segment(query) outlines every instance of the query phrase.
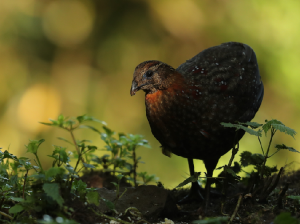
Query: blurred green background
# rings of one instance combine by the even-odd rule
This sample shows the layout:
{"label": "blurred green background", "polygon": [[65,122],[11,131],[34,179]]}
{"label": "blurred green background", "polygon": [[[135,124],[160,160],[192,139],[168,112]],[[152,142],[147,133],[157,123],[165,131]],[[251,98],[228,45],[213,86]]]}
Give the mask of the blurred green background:
{"label": "blurred green background", "polygon": [[[109,128],[119,132],[142,134],[150,143],[153,149],[139,148],[138,153],[146,163],[139,166],[140,171],[146,171],[150,174],[156,174],[167,187],[174,187],[188,175],[188,167],[186,159],[173,155],[171,159],[161,154],[158,141],[152,136],[145,114],[144,95],[141,91],[134,98],[129,95],[134,68],[142,61],[153,59],[162,61],[176,67],[204,49],[228,41],[238,41],[250,45],[256,52],[262,77],[265,87],[265,95],[261,108],[253,121],[262,122],[266,119],[277,119],[298,132],[300,121],[300,90],[299,85],[300,75],[300,1],[242,1],[238,0],[224,1],[210,1],[188,0],[183,1],[165,0],[123,0],[84,0],[0,0],[0,78],[1,82],[0,95],[0,147],[20,156],[28,156],[24,145],[28,143],[28,139],[46,138],[39,153],[46,169],[51,163],[47,156],[51,152],[53,144],[64,145],[57,137],[69,137],[66,132],[41,125],[39,121],[47,122],[49,118],[56,118],[61,113],[67,116],[90,115],[107,122]],[[273,157],[269,164],[281,166],[294,162],[290,168],[300,168],[298,163],[300,154],[288,152],[280,152]],[[245,135],[240,144],[240,149],[255,152],[261,152],[256,137]],[[299,136],[294,139],[279,133],[275,138],[275,143],[284,143],[299,150]],[[75,133],[77,138],[92,139],[95,144],[101,147],[102,143],[98,135],[88,130]],[[230,152],[219,160],[218,166],[228,163]],[[205,171],[202,161],[196,161],[196,171]]]}

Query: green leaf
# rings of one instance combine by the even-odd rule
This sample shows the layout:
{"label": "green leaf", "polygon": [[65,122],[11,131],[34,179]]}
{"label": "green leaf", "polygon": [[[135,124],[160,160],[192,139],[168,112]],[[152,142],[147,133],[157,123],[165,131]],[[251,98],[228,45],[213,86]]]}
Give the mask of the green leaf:
{"label": "green leaf", "polygon": [[212,218],[206,218],[202,220],[196,220],[191,223],[204,224],[221,224],[225,222],[230,218],[228,217],[214,217]]}
{"label": "green leaf", "polygon": [[264,169],[264,173],[263,174],[267,176],[269,176],[278,171],[277,166],[276,165],[272,167],[266,165]]}
{"label": "green leaf", "polygon": [[85,115],[81,115],[83,116],[79,116],[75,119],[77,119],[79,123],[81,123],[85,121],[94,121],[99,123],[103,123],[101,124],[106,125],[106,122],[102,121],[99,120],[91,116]]}
{"label": "green leaf", "polygon": [[201,173],[199,172],[200,173],[195,173],[194,176],[191,176],[182,182],[177,186],[174,188],[182,187],[189,183],[194,182],[196,182],[197,181],[199,176],[200,176]]}
{"label": "green leaf", "polygon": [[273,119],[269,121],[266,120],[266,122],[262,127],[262,128],[264,131],[266,135],[268,131],[272,126],[275,130],[280,130],[278,131],[283,132],[293,137],[293,139],[296,134],[296,132],[292,129],[284,125],[282,122],[275,119]]}
{"label": "green leaf", "polygon": [[66,163],[70,161],[70,159],[67,153],[66,152],[66,148],[64,147],[53,145],[55,149],[50,157],[52,157],[64,163]]}
{"label": "green leaf", "polygon": [[234,177],[237,177],[236,173],[231,169],[232,168],[227,167],[226,171]]}
{"label": "green leaf", "polygon": [[55,201],[59,204],[60,207],[62,207],[64,201],[60,194],[60,187],[58,183],[46,183],[43,185],[43,189],[45,193],[49,196]]}
{"label": "green leaf", "polygon": [[250,161],[252,165],[259,165],[263,163],[264,159],[265,159],[263,155],[258,153],[254,153],[256,154],[252,154],[251,159],[251,161]]}
{"label": "green leaf", "polygon": [[79,193],[83,193],[86,192],[87,186],[87,184],[81,180],[74,180],[72,184],[72,189],[78,191]]}
{"label": "green leaf", "polygon": [[75,145],[73,143],[66,139],[61,137],[57,137],[57,139],[64,141],[72,145]]}
{"label": "green leaf", "polygon": [[61,114],[59,115],[57,120],[59,124],[63,124],[63,123],[66,118],[64,117],[65,116]]}
{"label": "green leaf", "polygon": [[274,124],[272,125],[275,130],[279,130],[279,131],[289,135],[293,137],[293,139],[296,134],[296,131],[288,127],[287,127],[283,124]]}
{"label": "green leaf", "polygon": [[100,205],[100,197],[98,191],[91,191],[89,192],[88,192],[86,196],[88,203],[92,204],[96,204],[94,205],[98,206]]}
{"label": "green leaf", "polygon": [[241,153],[240,156],[241,157],[240,161],[242,166],[245,167],[249,165],[250,163],[251,158],[252,154],[252,153],[248,151],[245,151]]}
{"label": "green leaf", "polygon": [[300,153],[300,152],[292,147],[289,147],[284,144],[278,145],[280,144],[276,144],[275,148],[277,148],[277,150],[286,149],[292,152],[295,152]]}
{"label": "green leaf", "polygon": [[250,128],[243,126],[245,125],[239,124],[234,124],[221,122],[221,126],[222,125],[225,127],[231,128],[235,128],[237,130],[241,129],[250,134],[253,135],[261,137],[261,130],[256,131]]}
{"label": "green leaf", "polygon": [[45,173],[45,174],[47,178],[50,177],[56,177],[58,175],[63,175],[65,171],[63,168],[59,167],[52,167],[48,169]]}
{"label": "green leaf", "polygon": [[97,168],[95,166],[90,164],[84,163],[83,162],[83,166],[86,168],[90,168],[92,169]]}
{"label": "green leaf", "polygon": [[255,122],[244,122],[246,123],[241,123],[239,124],[244,124],[251,127],[251,128],[255,129],[263,125],[264,124],[260,124]]}
{"label": "green leaf", "polygon": [[3,154],[2,152],[3,159],[9,158],[10,159],[14,159],[12,160],[18,161],[18,158],[14,155],[10,153],[9,153],[6,149]]}
{"label": "green leaf", "polygon": [[261,154],[252,154],[251,152],[245,151],[240,155],[241,157],[240,161],[242,166],[245,167],[249,165],[260,165],[262,164],[264,160],[264,156]]}
{"label": "green leaf", "polygon": [[19,159],[19,163],[23,165],[25,169],[29,170],[33,168],[31,167],[33,167],[29,161],[29,160],[27,157],[26,160]]}
{"label": "green leaf", "polygon": [[58,126],[57,122],[48,123],[42,122],[38,122],[41,124],[49,126]]}
{"label": "green leaf", "polygon": [[97,129],[92,126],[86,125],[81,125],[77,128],[85,128],[90,129],[100,134],[102,133]]}
{"label": "green leaf", "polygon": [[70,173],[74,174],[77,172],[75,172],[73,167],[70,165],[68,163],[65,167]]}
{"label": "green leaf", "polygon": [[219,170],[224,168],[226,166],[222,166],[217,168],[214,170]]}
{"label": "green leaf", "polygon": [[61,124],[62,127],[66,127],[70,128],[75,124],[77,123],[73,120],[71,119],[70,119],[66,121]]}
{"label": "green leaf", "polygon": [[24,210],[24,207],[22,205],[18,204],[16,205],[15,205],[9,209],[9,212],[10,214],[14,214],[20,212]]}
{"label": "green leaf", "polygon": [[115,132],[108,128],[109,127],[103,126],[103,128],[108,136],[111,137],[114,133],[115,135]]}
{"label": "green leaf", "polygon": [[89,150],[96,150],[98,148],[95,146],[89,145],[87,146]]}
{"label": "green leaf", "polygon": [[122,174],[118,174],[117,177],[117,178],[119,181],[125,176]]}
{"label": "green leaf", "polygon": [[25,200],[23,198],[15,197],[10,197],[11,200],[19,202],[23,202]]}
{"label": "green leaf", "polygon": [[277,123],[275,124],[280,124],[282,123],[276,120],[272,119],[271,121],[265,120],[266,123],[262,126],[263,131],[264,130],[265,134],[265,136],[270,128],[271,130],[272,124],[273,124]]}
{"label": "green leaf", "polygon": [[240,172],[241,170],[241,166],[238,162],[234,162],[234,166],[231,167],[231,168],[236,174]]}
{"label": "green leaf", "polygon": [[37,154],[37,151],[41,143],[42,144],[45,140],[43,139],[39,139],[41,140],[28,140],[30,141],[28,145],[25,145],[26,149],[27,147],[27,152],[34,153],[32,154]]}
{"label": "green leaf", "polygon": [[290,195],[292,196],[287,196],[287,198],[294,199],[294,200],[298,200],[299,205],[300,203],[300,196],[298,195],[299,196]]}
{"label": "green leaf", "polygon": [[119,185],[115,182],[111,182],[114,186],[118,186]]}
{"label": "green leaf", "polygon": [[103,198],[102,200],[104,201],[106,205],[109,209],[113,210],[115,207],[113,203],[114,202],[112,202],[108,200]]}
{"label": "green leaf", "polygon": [[290,213],[286,212],[283,212],[277,216],[274,221],[275,224],[299,224],[299,222],[296,218],[292,217]]}

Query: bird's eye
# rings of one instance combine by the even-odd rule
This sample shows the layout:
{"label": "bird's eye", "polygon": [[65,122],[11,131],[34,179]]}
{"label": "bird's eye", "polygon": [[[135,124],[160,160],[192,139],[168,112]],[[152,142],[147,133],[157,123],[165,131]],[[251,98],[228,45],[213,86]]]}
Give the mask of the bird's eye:
{"label": "bird's eye", "polygon": [[153,74],[153,72],[149,70],[144,73],[144,78],[151,78]]}

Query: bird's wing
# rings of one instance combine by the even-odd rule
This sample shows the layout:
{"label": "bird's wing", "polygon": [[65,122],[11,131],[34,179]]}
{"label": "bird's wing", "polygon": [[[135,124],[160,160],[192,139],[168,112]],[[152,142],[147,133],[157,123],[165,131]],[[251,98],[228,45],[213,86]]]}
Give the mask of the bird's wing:
{"label": "bird's wing", "polygon": [[229,42],[217,46],[206,49],[179,66],[176,70],[181,73],[190,86],[194,86],[203,92],[202,97],[206,95],[212,99],[217,104],[226,104],[226,102],[230,105],[234,104],[239,107],[235,115],[230,118],[243,122],[251,120],[259,108],[263,98],[264,89],[259,72],[256,56],[252,48],[245,44],[234,42]]}

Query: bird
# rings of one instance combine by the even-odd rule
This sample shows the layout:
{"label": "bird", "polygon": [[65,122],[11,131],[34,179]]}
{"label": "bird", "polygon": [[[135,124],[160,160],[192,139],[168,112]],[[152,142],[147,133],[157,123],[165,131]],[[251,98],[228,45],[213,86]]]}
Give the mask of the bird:
{"label": "bird", "polygon": [[[233,128],[227,128],[221,125],[221,122],[230,123],[247,122],[253,119],[263,100],[264,89],[259,70],[256,55],[252,48],[246,44],[235,42],[227,42],[204,50],[182,64],[176,69],[169,65],[157,60],[151,60],[140,63],[135,69],[130,91],[131,96],[135,95],[137,91],[143,90],[145,94],[146,115],[153,135],[160,142],[163,154],[170,156],[171,153],[188,159],[189,168],[191,176],[195,174],[193,159],[198,159],[204,162],[207,177],[212,177],[220,157],[232,149],[246,133],[241,129],[237,131]],[[196,198],[203,199],[198,182],[193,182],[189,195],[183,201],[189,201]],[[208,206],[211,178],[207,178],[205,189],[205,208]]]}

